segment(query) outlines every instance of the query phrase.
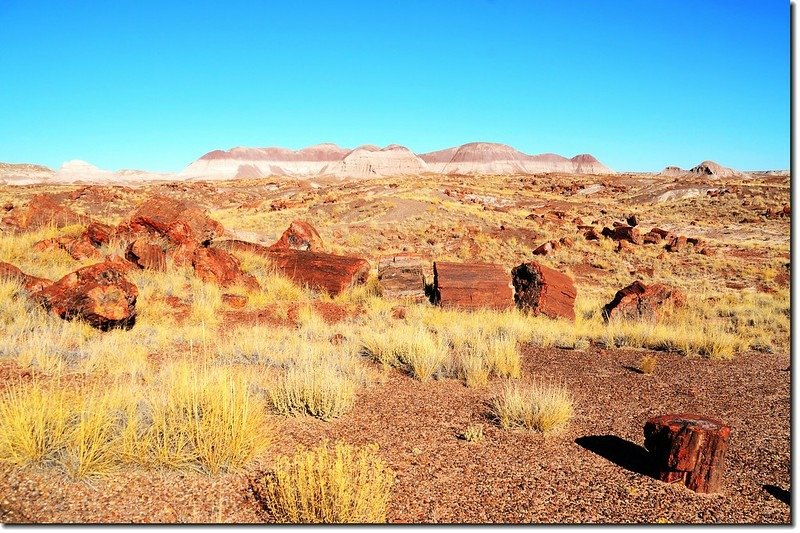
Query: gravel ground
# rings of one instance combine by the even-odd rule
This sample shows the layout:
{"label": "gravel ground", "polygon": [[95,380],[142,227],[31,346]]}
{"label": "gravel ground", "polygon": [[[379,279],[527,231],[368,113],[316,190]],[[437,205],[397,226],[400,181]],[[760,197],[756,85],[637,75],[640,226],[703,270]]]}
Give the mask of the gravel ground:
{"label": "gravel ground", "polygon": [[[487,406],[497,382],[482,390],[469,389],[453,379],[420,383],[391,370],[384,382],[365,389],[351,413],[330,424],[309,418],[282,419],[279,437],[270,454],[244,472],[214,477],[191,473],[129,471],[110,478],[72,483],[54,470],[0,467],[0,519],[5,522],[258,522],[269,518],[249,490],[249,480],[270,464],[272,455],[291,452],[299,444],[314,445],[324,438],[340,438],[355,444],[375,442],[397,476],[389,511],[389,521],[404,523],[438,522],[631,523],[659,522],[698,523],[790,523],[788,496],[790,477],[790,355],[749,353],[730,361],[713,361],[660,354],[654,375],[643,375],[634,370],[644,352],[631,350],[583,351],[525,348],[525,373],[562,379],[575,396],[577,413],[566,430],[549,437],[521,430],[503,431],[487,419]],[[733,427],[722,494],[697,495],[680,486],[665,484],[647,475],[642,428],[649,415],[691,411],[721,419]],[[485,441],[470,444],[456,437],[464,428],[477,422],[484,425]]]}

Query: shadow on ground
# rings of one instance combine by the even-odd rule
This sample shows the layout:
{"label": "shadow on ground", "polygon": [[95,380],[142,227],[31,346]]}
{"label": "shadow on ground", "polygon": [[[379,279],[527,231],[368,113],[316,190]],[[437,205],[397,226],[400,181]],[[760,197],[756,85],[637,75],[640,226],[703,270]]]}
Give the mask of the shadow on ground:
{"label": "shadow on ground", "polygon": [[595,435],[576,438],[575,443],[629,471],[651,477],[655,477],[650,465],[649,454],[643,447],[614,435]]}
{"label": "shadow on ground", "polygon": [[763,487],[768,493],[780,501],[787,505],[791,505],[791,491],[782,489],[774,485],[765,484]]}

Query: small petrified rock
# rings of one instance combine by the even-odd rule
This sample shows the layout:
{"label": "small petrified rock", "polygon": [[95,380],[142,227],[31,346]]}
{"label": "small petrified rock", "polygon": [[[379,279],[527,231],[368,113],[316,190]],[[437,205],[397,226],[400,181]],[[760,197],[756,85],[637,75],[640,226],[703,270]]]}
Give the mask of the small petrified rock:
{"label": "small petrified rock", "polygon": [[52,281],[42,278],[40,278],[26,274],[14,265],[0,261],[0,279],[5,280],[10,280],[21,284],[25,290],[31,293],[39,291],[53,283]]}
{"label": "small petrified rock", "polygon": [[76,318],[84,320],[95,328],[105,331],[114,328],[130,329],[134,325],[136,314],[135,306],[138,293],[137,287],[126,279],[124,274],[114,263],[104,262],[82,268],[65,276],[59,280],[31,296],[44,307],[64,319],[70,320]]}
{"label": "small petrified rock", "polygon": [[109,243],[114,233],[114,228],[111,226],[97,222],[91,222],[86,229],[85,234],[88,239],[94,246],[99,247]]}
{"label": "small petrified rock", "polygon": [[506,309],[514,306],[513,292],[510,277],[506,270],[500,264],[474,263],[466,264],[462,263],[434,262],[434,301],[445,308],[474,309],[484,308],[497,309]]}
{"label": "small petrified rock", "polygon": [[688,488],[698,493],[712,493],[720,491],[724,469],[724,462],[730,435],[730,427],[717,420],[692,414],[654,416],[648,419],[644,427],[645,447],[649,452],[659,479],[668,483],[681,482]]}
{"label": "small petrified rock", "polygon": [[615,228],[611,236],[612,239],[620,241],[624,240],[636,245],[641,245],[645,243],[639,229],[625,225],[620,225]]}
{"label": "small petrified rock", "polygon": [[222,287],[227,287],[237,285],[253,290],[257,290],[259,285],[255,277],[243,271],[238,259],[224,250],[215,248],[198,247],[192,257],[192,265],[197,276],[202,280],[209,283],[214,283]]}
{"label": "small petrified rock", "polygon": [[688,239],[684,236],[676,236],[678,237],[673,237],[665,247],[668,252],[681,252],[685,250],[688,244]]}
{"label": "small petrified rock", "polygon": [[647,286],[639,281],[635,282],[617,292],[613,300],[604,307],[602,312],[605,319],[623,318],[637,320],[657,320],[659,309],[667,304],[677,308],[685,305],[685,296],[679,289],[658,283]]}
{"label": "small petrified rock", "polygon": [[514,289],[514,300],[518,308],[535,315],[542,314],[551,318],[566,318],[570,320],[575,320],[574,304],[577,293],[573,280],[566,275],[562,273],[534,262],[528,262],[515,267],[511,272]]}
{"label": "small petrified rock", "polygon": [[222,301],[229,306],[235,309],[241,309],[245,307],[247,303],[248,299],[246,296],[227,293],[222,294]]}
{"label": "small petrified rock", "polygon": [[284,232],[279,240],[269,247],[272,249],[281,250],[290,249],[304,251],[315,251],[319,252],[323,251],[323,245],[321,237],[313,226],[305,221],[295,220],[290,225]]}
{"label": "small petrified rock", "polygon": [[130,243],[127,248],[125,254],[125,258],[139,267],[139,268],[157,271],[166,271],[166,254],[164,249],[158,244],[151,242],[144,238],[139,238]]}
{"label": "small petrified rock", "polygon": [[13,207],[2,221],[6,225],[20,231],[31,230],[49,226],[53,226],[58,228],[86,221],[86,217],[79,215],[69,208],[62,206],[49,194],[44,193],[34,196],[25,207]]}

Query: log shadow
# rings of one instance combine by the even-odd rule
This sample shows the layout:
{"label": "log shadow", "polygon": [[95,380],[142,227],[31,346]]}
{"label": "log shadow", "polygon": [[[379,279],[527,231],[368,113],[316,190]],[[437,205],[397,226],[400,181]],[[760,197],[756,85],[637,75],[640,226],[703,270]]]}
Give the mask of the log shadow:
{"label": "log shadow", "polygon": [[650,455],[647,450],[643,447],[614,435],[596,435],[581,437],[575,440],[576,444],[608,460],[625,469],[635,473],[658,479],[651,465]]}
{"label": "log shadow", "polygon": [[644,372],[639,368],[629,365],[623,365],[622,368],[629,371],[639,374],[644,374]]}
{"label": "log shadow", "polygon": [[791,506],[791,491],[782,489],[774,485],[766,484],[763,486],[764,490],[777,499],[783,503],[787,505]]}

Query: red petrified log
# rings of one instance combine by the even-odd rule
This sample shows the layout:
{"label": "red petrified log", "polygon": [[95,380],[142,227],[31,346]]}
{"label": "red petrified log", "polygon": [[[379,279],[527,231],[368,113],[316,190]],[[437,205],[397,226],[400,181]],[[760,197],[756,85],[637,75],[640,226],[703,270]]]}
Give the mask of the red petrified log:
{"label": "red petrified log", "polygon": [[679,289],[662,284],[657,283],[648,286],[637,280],[630,285],[618,291],[613,300],[604,306],[602,313],[606,320],[613,319],[618,317],[636,320],[640,319],[649,320],[657,320],[659,309],[666,304],[675,307],[682,307],[686,302],[685,296]]}
{"label": "red petrified log", "polygon": [[513,293],[509,275],[501,265],[477,263],[469,264],[438,262],[434,262],[434,288],[436,301],[444,308],[476,309],[480,308],[503,309],[514,307]]}
{"label": "red petrified log", "polygon": [[322,240],[315,228],[310,224],[304,221],[298,220],[294,220],[290,225],[277,242],[269,247],[275,250],[288,249],[321,252],[323,248]]}
{"label": "red petrified log", "polygon": [[572,279],[562,273],[534,262],[529,262],[520,265],[511,270],[512,280],[515,292],[514,299],[517,305],[521,310],[530,312],[535,315],[542,314],[552,318],[566,318],[570,320],[575,320],[574,305],[577,292]]}
{"label": "red petrified log", "polygon": [[291,279],[299,285],[306,285],[312,289],[325,291],[332,295],[336,295],[348,288],[365,282],[368,276],[370,267],[368,262],[363,258],[347,256],[341,256],[319,252],[288,250],[273,250],[268,247],[244,241],[235,240],[219,241],[213,246],[231,251],[245,251],[267,257],[278,272]]}
{"label": "red petrified log", "polygon": [[690,414],[656,416],[649,418],[644,427],[645,447],[650,453],[659,479],[669,483],[680,482],[693,491],[700,493],[709,493],[718,492],[721,486],[724,469],[724,462],[730,435],[730,427],[717,420]]}

